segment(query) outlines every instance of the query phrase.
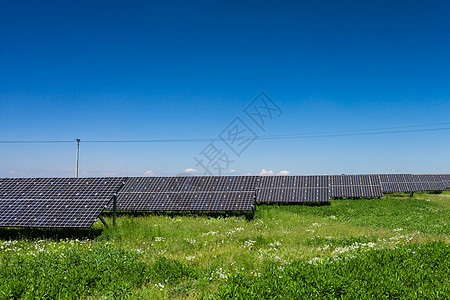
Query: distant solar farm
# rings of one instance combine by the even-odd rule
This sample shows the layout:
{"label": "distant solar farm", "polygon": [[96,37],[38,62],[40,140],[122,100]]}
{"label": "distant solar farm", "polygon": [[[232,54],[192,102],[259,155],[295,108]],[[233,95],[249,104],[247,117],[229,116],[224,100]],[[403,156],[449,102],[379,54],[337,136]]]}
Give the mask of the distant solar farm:
{"label": "distant solar farm", "polygon": [[99,218],[107,226],[100,214],[105,211],[155,211],[254,212],[257,204],[304,203],[328,204],[331,198],[380,198],[386,193],[412,193],[420,191],[441,191],[450,188],[450,174],[431,175],[393,174],[374,174],[370,175],[319,175],[297,176],[196,176],[174,177],[118,177],[96,178],[0,178],[0,227],[73,228],[89,228]]}

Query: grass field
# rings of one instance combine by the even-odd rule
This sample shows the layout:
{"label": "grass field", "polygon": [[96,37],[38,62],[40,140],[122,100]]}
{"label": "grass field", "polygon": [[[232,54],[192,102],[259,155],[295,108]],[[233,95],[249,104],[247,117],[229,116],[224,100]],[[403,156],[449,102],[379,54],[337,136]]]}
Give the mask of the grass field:
{"label": "grass field", "polygon": [[378,199],[332,200],[330,206],[258,206],[253,220],[244,216],[169,214],[119,215],[117,228],[105,229],[99,221],[89,230],[46,230],[0,229],[0,299],[34,298],[45,299],[99,299],[110,298],[151,299],[261,299],[335,298],[356,299],[404,298],[448,299],[450,294],[450,191],[439,194],[415,194],[413,198],[399,195]]}

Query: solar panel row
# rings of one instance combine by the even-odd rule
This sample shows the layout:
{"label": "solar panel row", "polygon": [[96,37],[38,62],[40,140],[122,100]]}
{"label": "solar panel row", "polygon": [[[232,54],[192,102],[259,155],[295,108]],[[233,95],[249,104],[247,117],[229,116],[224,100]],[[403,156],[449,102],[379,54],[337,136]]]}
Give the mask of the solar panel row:
{"label": "solar panel row", "polygon": [[[292,202],[328,202],[330,197],[383,197],[383,192],[392,192],[397,191],[406,192],[427,189],[440,188],[436,183],[419,184],[415,181],[419,180],[423,181],[427,177],[415,179],[412,174],[382,174],[380,175],[336,175],[324,176],[320,175],[312,176],[212,176],[186,177],[172,177],[136,178],[130,179],[119,194],[118,209],[129,210],[148,210],[152,206],[150,202],[160,197],[154,194],[151,198],[139,193],[154,192],[169,192],[173,193],[209,191],[256,191],[256,201],[261,203]],[[174,200],[177,195],[166,195],[164,199],[169,202]],[[178,209],[186,209],[181,205],[177,205]],[[139,204],[133,203],[138,200]]]}

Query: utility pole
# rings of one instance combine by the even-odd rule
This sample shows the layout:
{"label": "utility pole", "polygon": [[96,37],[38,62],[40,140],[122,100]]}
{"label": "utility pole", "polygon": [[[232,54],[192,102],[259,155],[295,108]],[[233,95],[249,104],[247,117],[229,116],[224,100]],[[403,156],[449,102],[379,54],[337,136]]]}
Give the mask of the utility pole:
{"label": "utility pole", "polygon": [[79,147],[80,139],[76,139],[75,141],[77,144],[76,159],[76,171],[75,178],[78,178],[78,174],[79,160]]}

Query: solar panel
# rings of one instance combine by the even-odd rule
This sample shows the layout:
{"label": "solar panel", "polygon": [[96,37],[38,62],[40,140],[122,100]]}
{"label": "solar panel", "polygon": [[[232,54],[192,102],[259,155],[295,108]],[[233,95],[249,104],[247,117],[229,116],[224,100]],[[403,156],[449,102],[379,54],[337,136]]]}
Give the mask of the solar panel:
{"label": "solar panel", "polygon": [[128,178],[125,184],[121,190],[122,191],[145,192],[161,192],[165,191],[171,177],[131,177],[133,178]]}
{"label": "solar panel", "polygon": [[292,203],[297,202],[297,203],[312,202],[328,202],[329,198],[328,181],[327,176],[315,175],[313,176],[261,176],[259,180],[259,184],[256,190],[256,201],[260,203],[284,203],[288,202]]}
{"label": "solar panel", "polygon": [[257,202],[262,203],[292,203],[299,202],[297,203],[316,202],[329,202],[329,193],[328,188],[314,188],[316,187],[308,188],[292,188],[286,187],[284,188],[265,188],[256,190],[256,196]]}
{"label": "solar panel", "polygon": [[105,199],[109,200],[123,184],[126,178],[118,177],[110,177],[106,178],[4,178],[0,183],[0,199],[42,199],[56,199],[60,200],[69,199],[75,200]]}
{"label": "solar panel", "polygon": [[157,193],[153,192],[149,193],[128,193],[122,194],[120,200],[117,204],[117,210],[135,210],[158,211],[251,211],[255,200],[255,193],[246,191],[228,192],[201,192]]}
{"label": "solar panel", "polygon": [[[251,211],[255,200],[255,186],[258,181],[258,176],[185,176],[183,177],[139,177],[129,178],[124,186],[118,194],[117,201],[117,210],[135,210],[166,211],[170,210],[179,211]],[[113,209],[111,204],[108,209]]]}
{"label": "solar panel", "polygon": [[106,206],[107,200],[80,201],[62,200],[0,200],[0,227],[67,227],[86,228],[91,227]]}
{"label": "solar panel", "polygon": [[411,174],[381,174],[377,176],[379,176],[381,184],[382,191],[386,193],[405,192],[415,192],[421,189],[420,188]]}
{"label": "solar panel", "polygon": [[337,198],[349,197],[353,198],[376,197],[383,197],[380,181],[378,175],[329,175],[328,179],[330,190],[330,196]]}
{"label": "solar panel", "polygon": [[254,191],[255,187],[258,182],[258,176],[197,176],[193,177],[186,177],[189,182],[189,191]]}
{"label": "solar panel", "polygon": [[450,175],[448,174],[444,174],[440,175],[440,177],[446,188],[446,189],[450,188]]}
{"label": "solar panel", "polygon": [[419,175],[411,175],[416,184],[418,190],[423,191],[442,191],[446,189],[446,184],[444,183],[439,175],[429,174],[421,174]]}
{"label": "solar panel", "polygon": [[114,195],[124,183],[125,178],[11,178],[5,178],[0,181],[0,227],[75,227],[80,228],[92,226],[100,214],[107,206]]}
{"label": "solar panel", "polygon": [[330,186],[330,193],[331,197],[340,198],[357,198],[378,197],[383,197],[381,186],[374,186],[354,185],[356,186],[350,185],[346,185],[344,186]]}
{"label": "solar panel", "polygon": [[317,187],[328,188],[328,180],[327,176],[321,175],[310,175],[306,176],[260,176],[258,188],[262,189],[263,188],[288,188],[299,187],[310,188]]}

